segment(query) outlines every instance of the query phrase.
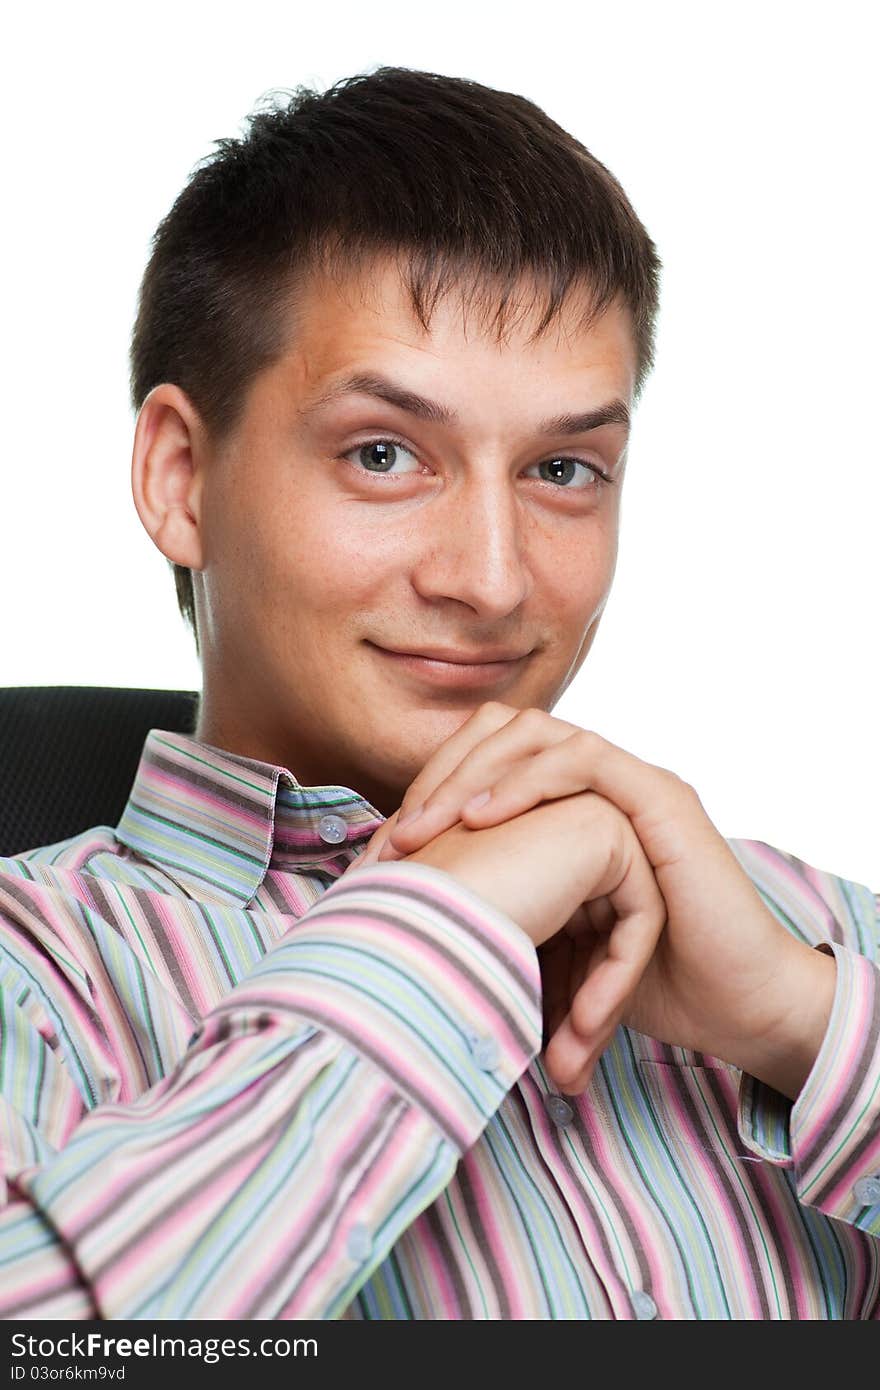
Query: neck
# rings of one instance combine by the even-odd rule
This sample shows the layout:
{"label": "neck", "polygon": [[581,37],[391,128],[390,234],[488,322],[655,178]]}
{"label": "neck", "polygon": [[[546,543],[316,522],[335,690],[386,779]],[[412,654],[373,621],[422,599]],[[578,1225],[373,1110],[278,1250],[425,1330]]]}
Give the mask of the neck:
{"label": "neck", "polygon": [[312,747],[305,748],[282,736],[275,737],[269,732],[250,727],[246,729],[219,716],[209,705],[202,702],[194,735],[199,740],[230,753],[286,768],[303,787],[338,786],[347,788],[361,796],[387,818],[399,808],[409,782],[391,785],[386,779],[373,775],[361,765],[356,765],[337,752],[329,753]]}

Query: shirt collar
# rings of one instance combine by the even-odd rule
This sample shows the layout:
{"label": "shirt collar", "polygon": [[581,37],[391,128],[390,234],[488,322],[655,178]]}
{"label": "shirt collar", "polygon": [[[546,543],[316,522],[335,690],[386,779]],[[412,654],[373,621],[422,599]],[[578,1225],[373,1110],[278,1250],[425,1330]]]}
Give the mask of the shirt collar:
{"label": "shirt collar", "polygon": [[116,839],[146,858],[162,865],[173,880],[188,890],[209,888],[215,900],[243,907],[254,897],[270,868],[291,871],[310,869],[334,859],[349,864],[385,819],[365,798],[348,788],[336,786],[302,787],[288,769],[221,750],[190,736],[154,728],[147,735],[128,802],[116,830]]}

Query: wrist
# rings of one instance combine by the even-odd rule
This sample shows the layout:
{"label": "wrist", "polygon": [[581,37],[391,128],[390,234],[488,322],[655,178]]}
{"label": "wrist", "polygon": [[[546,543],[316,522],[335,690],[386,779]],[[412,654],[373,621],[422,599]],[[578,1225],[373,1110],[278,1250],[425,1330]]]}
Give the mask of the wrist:
{"label": "wrist", "polygon": [[791,938],[784,967],[778,972],[776,993],[780,1003],[774,1018],[763,1028],[744,1038],[738,1057],[727,1058],[743,1071],[770,1086],[793,1101],[797,1098],[817,1058],[828,1027],[835,993],[837,968],[833,956]]}

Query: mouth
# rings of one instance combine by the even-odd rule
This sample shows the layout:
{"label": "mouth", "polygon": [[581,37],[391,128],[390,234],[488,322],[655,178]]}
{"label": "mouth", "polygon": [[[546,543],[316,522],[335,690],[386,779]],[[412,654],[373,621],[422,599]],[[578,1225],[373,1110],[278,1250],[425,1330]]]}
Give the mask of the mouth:
{"label": "mouth", "polygon": [[422,683],[448,689],[483,689],[511,682],[521,671],[532,651],[520,652],[491,649],[476,653],[448,649],[432,648],[419,651],[398,651],[367,642],[390,666]]}

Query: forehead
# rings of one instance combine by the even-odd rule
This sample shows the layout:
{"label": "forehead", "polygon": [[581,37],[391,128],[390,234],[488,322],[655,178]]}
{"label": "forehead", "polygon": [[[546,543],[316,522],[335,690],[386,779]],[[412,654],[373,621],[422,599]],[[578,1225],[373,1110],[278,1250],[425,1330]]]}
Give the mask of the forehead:
{"label": "forehead", "polygon": [[500,289],[470,277],[452,282],[431,307],[427,327],[419,318],[403,264],[390,258],[374,260],[361,269],[341,273],[313,272],[300,287],[291,310],[284,363],[303,396],[322,389],[355,367],[399,366],[426,376],[442,368],[444,380],[452,382],[458,371],[465,386],[471,374],[526,378],[531,392],[550,381],[589,372],[611,376],[617,393],[632,396],[636,370],[635,337],[628,309],[616,298],[596,317],[591,293],[584,287],[572,289],[551,322],[539,333],[547,297],[533,281],[524,281],[505,299],[499,316]]}

